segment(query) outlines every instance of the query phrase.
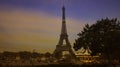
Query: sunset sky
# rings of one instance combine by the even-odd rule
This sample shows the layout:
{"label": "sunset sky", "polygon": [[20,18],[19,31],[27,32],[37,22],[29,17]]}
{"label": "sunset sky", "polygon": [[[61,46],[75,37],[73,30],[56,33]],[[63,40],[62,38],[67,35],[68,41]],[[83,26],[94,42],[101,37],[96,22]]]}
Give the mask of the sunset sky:
{"label": "sunset sky", "polygon": [[[36,52],[53,52],[59,40],[59,34],[60,36],[62,22],[61,21],[61,9],[63,4],[63,0],[0,0],[0,52],[5,51],[33,51],[35,48]],[[74,42],[74,41],[77,37],[77,35],[82,29],[82,28],[86,23],[91,24],[95,23],[96,20],[100,20],[99,19],[108,17],[109,18],[118,18],[119,21],[120,17],[120,0],[64,0],[64,4],[66,9],[66,18],[67,30],[69,37],[69,39],[72,46]]]}

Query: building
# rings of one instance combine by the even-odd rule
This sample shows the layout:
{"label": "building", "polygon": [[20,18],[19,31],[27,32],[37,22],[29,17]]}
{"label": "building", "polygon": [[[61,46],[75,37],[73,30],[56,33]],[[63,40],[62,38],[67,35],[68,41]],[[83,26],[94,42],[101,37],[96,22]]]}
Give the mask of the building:
{"label": "building", "polygon": [[83,46],[80,50],[76,51],[76,57],[77,57],[80,64],[94,64],[98,63],[98,64],[102,62],[102,58],[100,54],[93,56],[91,56],[91,49],[90,51],[89,47],[86,49],[84,49]]}

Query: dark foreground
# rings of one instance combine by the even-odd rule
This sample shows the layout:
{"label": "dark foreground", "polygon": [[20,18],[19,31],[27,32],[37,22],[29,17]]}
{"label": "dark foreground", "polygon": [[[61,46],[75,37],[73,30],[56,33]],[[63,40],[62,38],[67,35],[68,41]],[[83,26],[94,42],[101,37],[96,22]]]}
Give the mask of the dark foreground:
{"label": "dark foreground", "polygon": [[43,65],[39,66],[35,66],[38,67],[109,67],[106,65],[84,65],[72,64],[60,64],[56,65],[52,64],[50,65],[45,65],[41,66]]}
{"label": "dark foreground", "polygon": [[9,65],[5,66],[0,66],[1,67],[109,67],[107,65],[103,64],[99,64],[89,65],[85,65],[73,64],[49,64],[47,65],[32,65],[28,66],[30,65],[24,66],[13,66]]}

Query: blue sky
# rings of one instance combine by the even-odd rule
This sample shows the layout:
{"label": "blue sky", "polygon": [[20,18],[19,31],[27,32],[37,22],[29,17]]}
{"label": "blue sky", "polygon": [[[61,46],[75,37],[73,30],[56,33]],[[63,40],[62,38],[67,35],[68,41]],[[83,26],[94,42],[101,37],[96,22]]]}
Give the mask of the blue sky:
{"label": "blue sky", "polygon": [[65,1],[61,0],[0,0],[0,51],[31,51],[34,49],[39,52],[45,52],[49,51],[52,52],[55,48],[58,42],[61,29],[61,8],[64,1],[64,4],[66,8],[66,16],[67,26],[69,37],[69,39],[71,43],[72,46],[74,42],[75,41],[73,40],[77,38],[77,33],[81,31],[83,26],[87,23],[90,24],[95,23],[96,20],[100,20],[99,19],[108,17],[109,18],[116,18],[120,19],[120,4],[120,0],[63,0]]}
{"label": "blue sky", "polygon": [[[105,17],[111,17],[109,18],[116,17],[120,17],[119,11],[120,13],[120,7],[119,9],[120,3],[119,5],[120,1],[118,0],[64,0],[64,4],[65,4],[67,11],[66,13],[68,14],[66,15],[72,18],[78,19],[82,18],[81,19],[89,20],[93,19],[94,20]],[[1,6],[7,5],[12,6],[16,8],[30,9],[34,11],[34,10],[46,12],[46,13],[57,16],[61,16],[60,11],[62,9],[60,9],[63,3],[62,3],[63,1],[61,0],[28,0],[30,1],[26,0],[1,0],[0,5],[1,3]]]}

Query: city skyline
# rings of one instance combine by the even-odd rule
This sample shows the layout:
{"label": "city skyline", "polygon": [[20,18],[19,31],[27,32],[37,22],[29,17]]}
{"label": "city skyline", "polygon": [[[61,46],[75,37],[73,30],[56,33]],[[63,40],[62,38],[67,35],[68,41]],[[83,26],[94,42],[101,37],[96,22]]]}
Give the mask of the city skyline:
{"label": "city skyline", "polygon": [[[27,1],[21,0],[10,0],[12,1],[6,0],[1,0],[0,3],[0,51],[31,51],[35,49],[38,52],[53,52],[58,42],[60,33],[61,32],[62,18],[62,1],[58,0],[31,0]],[[119,2],[120,2],[119,0],[114,1],[112,0],[70,0],[65,0],[64,4],[66,8],[66,22],[69,38],[71,45],[73,45],[74,41],[77,37],[77,34],[81,31],[83,26],[87,23],[90,24],[95,23],[96,20],[100,20],[99,19],[108,17],[109,18],[118,18],[119,21],[120,17],[120,10],[119,6],[120,6]]]}

